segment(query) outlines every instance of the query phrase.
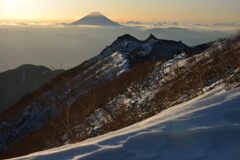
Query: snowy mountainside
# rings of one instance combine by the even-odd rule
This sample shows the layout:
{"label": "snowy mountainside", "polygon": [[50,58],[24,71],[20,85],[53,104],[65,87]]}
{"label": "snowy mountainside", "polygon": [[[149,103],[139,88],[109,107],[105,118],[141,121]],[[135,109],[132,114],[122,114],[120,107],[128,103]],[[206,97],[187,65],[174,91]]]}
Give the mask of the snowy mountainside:
{"label": "snowy mountainside", "polygon": [[[9,150],[8,148],[20,142],[28,135],[40,128],[52,118],[61,113],[63,109],[69,108],[81,97],[87,94],[94,88],[102,83],[112,79],[122,74],[130,69],[135,65],[145,60],[146,54],[151,59],[156,59],[165,61],[171,58],[176,54],[178,54],[186,50],[193,50],[193,49],[179,42],[159,40],[154,37],[154,41],[151,35],[146,41],[141,41],[129,35],[124,35],[119,37],[118,37],[116,41],[106,48],[97,56],[85,62],[79,66],[71,70],[67,71],[35,93],[27,99],[21,100],[14,106],[1,115],[0,122],[0,130],[2,134],[0,136],[0,152]],[[161,50],[161,48],[166,48],[165,44],[169,48],[168,50],[164,49],[159,55],[152,56],[155,49]],[[161,56],[166,54],[167,55],[172,54],[166,58]],[[145,50],[146,46],[148,46],[148,50]],[[143,49],[145,53],[142,55]]]}
{"label": "snowy mountainside", "polygon": [[[104,105],[94,111],[95,112],[88,117],[98,117],[94,120],[98,122],[96,123],[87,118],[82,124],[78,122],[77,128],[76,139],[80,138],[84,135],[78,134],[87,131],[84,136],[88,135],[91,137],[98,133],[104,133],[112,130],[106,129],[110,126],[111,129],[116,126],[129,125],[145,118],[156,114],[165,108],[170,107],[174,105],[188,100],[202,93],[199,84],[200,80],[194,81],[194,79],[204,78],[197,76],[189,79],[190,83],[184,87],[185,86],[177,81],[186,83],[186,77],[197,74],[205,74],[203,73],[198,73],[199,68],[194,68],[199,63],[202,65],[207,65],[210,69],[205,72],[212,72],[211,68],[216,65],[214,62],[210,64],[208,62],[214,60],[214,57],[206,58],[209,57],[209,53],[213,52],[212,48],[200,54],[189,58],[184,53],[180,54],[173,59],[166,62],[165,63],[157,62],[152,70],[144,76],[130,84],[124,90],[114,97]],[[208,75],[210,73],[206,73],[206,84],[203,84],[203,90],[207,91],[222,83],[222,77],[216,76],[215,80],[212,74]],[[239,85],[239,68],[232,72],[228,70],[230,77],[235,77],[236,85]],[[173,93],[171,99],[162,99],[165,89],[172,89]],[[180,84],[184,88],[176,89]],[[235,57],[239,55],[239,52],[236,52]],[[238,47],[236,51],[240,51]]]}
{"label": "snowy mountainside", "polygon": [[238,88],[226,93],[220,86],[216,89],[215,89],[187,102],[180,104],[166,110],[155,116],[120,130],[113,132],[78,143],[31,154],[27,156],[16,158],[13,159],[18,160],[28,159],[35,160],[50,160],[57,159],[62,160],[66,159],[97,160],[105,159],[106,160],[121,160],[125,159],[140,160],[138,159],[170,160],[201,159],[210,160],[214,159],[223,160],[229,159],[234,160],[238,160],[240,155],[239,151],[240,145],[239,137],[240,131],[240,110],[239,106],[240,102],[240,89]]}
{"label": "snowy mountainside", "polygon": [[[0,122],[0,152],[0,157],[9,157],[18,156],[41,150],[77,142],[128,126],[154,115],[172,106],[189,100],[222,83],[228,84],[229,89],[239,86],[239,50],[240,46],[230,40],[229,44],[225,41],[211,47],[189,47],[180,42],[161,40],[151,36],[145,41],[141,41],[129,35],[125,35],[120,37],[97,56],[87,61],[75,68],[64,73],[50,83],[46,85],[44,89],[34,94],[28,101],[20,102],[6,113],[1,115]],[[205,70],[201,70],[204,66]]]}

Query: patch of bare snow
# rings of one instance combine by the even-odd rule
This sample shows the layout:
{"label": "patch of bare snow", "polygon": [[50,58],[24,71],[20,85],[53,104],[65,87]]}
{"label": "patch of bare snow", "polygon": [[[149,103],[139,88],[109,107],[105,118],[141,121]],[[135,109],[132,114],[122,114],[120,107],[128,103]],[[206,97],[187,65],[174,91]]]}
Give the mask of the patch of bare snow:
{"label": "patch of bare snow", "polygon": [[168,109],[155,116],[120,130],[110,133],[78,143],[28,155],[28,156],[16,158],[14,159],[35,159],[39,160],[66,159],[97,160],[123,160],[127,159],[136,160],[177,160],[195,159],[214,160],[238,160],[240,156],[239,147],[240,149],[240,141],[239,137],[240,133],[240,88],[238,88],[229,92],[222,92],[223,88],[218,88],[187,102],[178,105]]}

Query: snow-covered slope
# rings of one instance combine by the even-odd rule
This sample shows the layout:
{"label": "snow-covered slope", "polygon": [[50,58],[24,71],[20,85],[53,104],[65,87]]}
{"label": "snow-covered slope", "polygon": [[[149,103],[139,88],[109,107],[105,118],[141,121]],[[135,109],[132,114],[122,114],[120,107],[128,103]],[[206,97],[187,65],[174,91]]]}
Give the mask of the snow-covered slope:
{"label": "snow-covered slope", "polygon": [[[173,56],[185,51],[190,51],[194,49],[180,42],[161,40],[151,37],[144,41],[139,40],[130,35],[126,34],[117,38],[111,45],[107,47],[98,55],[67,72],[58,79],[60,81],[65,81],[60,84],[56,81],[41,93],[28,101],[16,106],[21,110],[9,115],[0,117],[0,121],[5,121],[0,124],[0,142],[0,152],[8,150],[10,146],[21,141],[32,132],[39,128],[50,119],[54,117],[60,111],[65,107],[65,108],[70,106],[83,96],[87,94],[90,90],[103,82],[110,80],[118,76],[131,69],[136,64],[147,59],[167,60],[173,58]],[[8,117],[3,120],[1,120],[2,117]],[[67,77],[67,73],[72,76]],[[66,105],[64,107],[58,103]],[[8,129],[8,133],[4,131]],[[12,112],[10,109],[8,113]],[[167,55],[166,57],[162,55]]]}
{"label": "snow-covered slope", "polygon": [[151,35],[148,39],[141,41],[129,35],[123,35],[106,48],[97,56],[85,62],[77,67],[65,72],[38,92],[33,94],[25,101],[21,101],[9,111],[0,115],[0,158],[8,158],[17,157],[38,151],[78,142],[129,126],[157,114],[170,107],[187,101],[213,89],[217,86],[224,84],[227,90],[240,86],[239,51],[240,47],[238,40],[220,41],[206,50],[201,47],[189,47],[180,42],[157,39],[157,38]]}
{"label": "snow-covered slope", "polygon": [[24,157],[14,158],[19,160],[26,159],[50,160],[55,159],[61,160],[62,159],[100,160],[123,160],[127,159],[136,160],[152,160],[150,159],[159,160],[186,160],[190,159],[219,160],[238,160],[240,156],[240,141],[239,137],[240,133],[240,88],[236,88],[230,92],[224,92],[222,88],[218,87],[218,88],[194,99],[166,110],[155,116],[118,131],[109,133],[105,135],[84,141],[79,143],[32,154]]}

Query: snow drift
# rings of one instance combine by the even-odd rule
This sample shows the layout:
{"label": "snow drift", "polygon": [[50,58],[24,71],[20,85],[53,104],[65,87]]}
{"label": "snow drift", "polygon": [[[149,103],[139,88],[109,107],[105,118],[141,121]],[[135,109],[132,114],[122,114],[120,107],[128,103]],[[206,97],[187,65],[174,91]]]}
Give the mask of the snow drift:
{"label": "snow drift", "polygon": [[221,160],[238,160],[240,156],[240,141],[239,137],[240,133],[240,88],[235,89],[230,92],[224,92],[219,86],[218,88],[194,99],[166,110],[155,116],[118,131],[112,132],[105,135],[90,139],[82,142],[28,155],[24,157],[14,158],[19,160],[26,159],[48,160],[55,159],[67,159],[96,160],[123,160],[127,159],[136,160],[154,160],[160,159],[163,160],[184,160],[188,159]]}

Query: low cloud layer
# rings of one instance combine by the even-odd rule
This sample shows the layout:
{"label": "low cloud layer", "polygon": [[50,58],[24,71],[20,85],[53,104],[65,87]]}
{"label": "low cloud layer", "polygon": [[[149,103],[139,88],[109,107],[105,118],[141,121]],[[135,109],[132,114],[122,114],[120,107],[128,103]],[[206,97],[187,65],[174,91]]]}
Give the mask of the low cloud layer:
{"label": "low cloud layer", "polygon": [[[227,32],[220,32],[208,30],[201,30],[195,31],[174,22],[150,23],[154,27],[147,28],[143,22],[130,22],[127,24],[133,27],[92,27],[86,26],[82,27],[78,26],[67,26],[63,24],[47,24],[49,25],[42,24],[28,23],[4,24],[0,25],[0,72],[9,69],[14,68],[23,64],[31,64],[44,65],[53,68],[62,68],[67,69],[73,67],[98,54],[108,45],[109,45],[119,36],[127,33],[132,35],[139,39],[144,39],[148,37],[151,32],[153,34],[159,38],[164,39],[180,40],[189,45],[194,45],[218,39],[224,37],[231,35]],[[143,27],[135,27],[141,25]]]}
{"label": "low cloud layer", "polygon": [[133,27],[146,28],[150,28],[167,27],[177,27],[197,29],[199,28],[202,29],[221,30],[228,30],[230,31],[235,30],[239,30],[240,28],[240,23],[233,23],[235,22],[229,23],[220,23],[222,22],[214,23],[197,23],[187,24],[176,22],[146,22],[134,21],[130,21],[122,24]]}

